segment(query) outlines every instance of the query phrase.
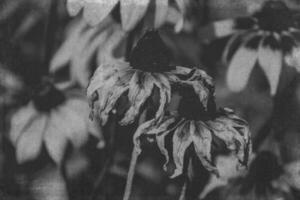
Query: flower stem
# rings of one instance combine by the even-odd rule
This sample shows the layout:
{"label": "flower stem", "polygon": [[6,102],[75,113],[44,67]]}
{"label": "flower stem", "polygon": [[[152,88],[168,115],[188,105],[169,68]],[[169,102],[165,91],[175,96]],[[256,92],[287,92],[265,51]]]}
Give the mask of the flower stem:
{"label": "flower stem", "polygon": [[132,152],[131,158],[130,165],[127,177],[126,185],[124,195],[123,200],[129,200],[132,188],[132,185],[135,172],[135,169],[138,157],[140,152],[134,147],[133,151]]}
{"label": "flower stem", "polygon": [[[136,165],[139,154],[141,153],[139,149],[135,146],[134,145],[132,153],[131,158],[129,169],[126,182],[125,190],[123,198],[123,200],[129,200],[132,189],[133,177],[134,179]],[[146,120],[147,113],[147,109],[145,109],[141,114],[139,120],[139,125],[145,122]]]}
{"label": "flower stem", "polygon": [[181,192],[179,199],[180,200],[185,200],[186,193],[187,187],[187,181],[185,181],[182,187]]}

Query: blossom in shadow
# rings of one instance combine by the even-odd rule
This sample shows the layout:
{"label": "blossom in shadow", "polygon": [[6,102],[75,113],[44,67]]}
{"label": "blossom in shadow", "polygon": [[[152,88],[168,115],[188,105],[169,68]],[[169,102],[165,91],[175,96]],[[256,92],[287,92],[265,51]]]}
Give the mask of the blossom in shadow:
{"label": "blossom in shadow", "polygon": [[32,161],[38,157],[44,147],[49,155],[55,163],[60,164],[64,157],[66,148],[70,143],[75,148],[80,148],[87,140],[90,133],[98,137],[100,132],[97,127],[88,120],[88,105],[84,97],[82,96],[70,93],[68,96],[64,94],[47,81],[42,88],[44,88],[34,95],[33,100],[23,107],[18,110],[12,115],[9,133],[9,139],[15,147],[17,162],[22,163]]}

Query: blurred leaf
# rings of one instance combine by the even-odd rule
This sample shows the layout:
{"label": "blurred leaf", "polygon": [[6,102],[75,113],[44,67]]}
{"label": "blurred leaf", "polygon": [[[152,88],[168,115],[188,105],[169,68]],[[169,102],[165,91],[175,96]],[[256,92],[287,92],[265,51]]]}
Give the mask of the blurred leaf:
{"label": "blurred leaf", "polygon": [[[69,66],[69,69],[72,82],[78,82],[82,87],[86,87],[94,69],[95,69],[100,65],[115,59],[116,57],[124,55],[124,48],[122,45],[127,36],[123,30],[122,32],[121,26],[114,22],[111,18],[107,18],[98,27],[91,27],[82,20],[76,20],[72,23],[70,25],[67,31],[65,40],[55,54],[50,64],[50,72],[55,73]],[[120,55],[116,55],[116,52],[120,52]]]}

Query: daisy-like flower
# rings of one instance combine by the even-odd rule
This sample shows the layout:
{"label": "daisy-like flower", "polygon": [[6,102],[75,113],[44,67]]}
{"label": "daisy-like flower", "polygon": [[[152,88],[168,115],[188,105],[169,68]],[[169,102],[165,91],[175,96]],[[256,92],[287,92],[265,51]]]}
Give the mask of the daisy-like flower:
{"label": "daisy-like flower", "polygon": [[[50,64],[50,72],[55,74],[68,67],[70,75],[71,82],[75,82],[86,88],[89,80],[95,68],[100,65],[120,57],[124,54],[123,52],[125,48],[122,48],[127,35],[122,29],[120,25],[111,18],[107,17],[99,26],[91,27],[83,20],[76,20],[71,23],[66,33],[65,41],[61,45],[53,57]],[[93,62],[95,66],[91,66]]]}
{"label": "daisy-like flower", "polygon": [[267,77],[270,87],[270,91],[273,96],[276,93],[282,68],[284,61],[288,61],[287,64],[299,63],[299,52],[299,35],[300,31],[294,13],[281,1],[271,0],[265,2],[261,9],[248,18],[238,19],[234,21],[227,23],[228,29],[237,28],[237,32],[233,34],[228,42],[224,52],[223,59],[228,65],[227,80],[228,85],[231,90],[237,92],[242,90],[245,88],[251,73],[257,62]]}
{"label": "daisy-like flower", "polygon": [[45,148],[51,158],[59,165],[63,159],[66,148],[70,142],[75,149],[81,147],[87,140],[89,133],[90,133],[98,137],[99,131],[95,125],[88,121],[88,105],[83,97],[75,96],[66,97],[63,93],[58,90],[51,84],[47,82],[43,87],[43,89],[25,106],[21,108],[12,115],[9,134],[9,138],[16,150],[16,158],[19,163],[22,163],[33,160],[38,157],[43,147]]}
{"label": "daisy-like flower", "polygon": [[176,0],[172,1],[166,0],[109,0],[111,1],[103,0],[68,0],[67,5],[68,10],[71,16],[77,15],[83,7],[83,17],[87,20],[90,25],[95,25],[103,21],[105,17],[109,15],[117,5],[120,5],[120,12],[123,29],[126,31],[132,30],[141,20],[145,16],[149,6],[153,3],[155,7],[154,22],[154,26],[157,28],[164,24],[169,15],[173,15],[172,17],[178,13],[174,12],[173,5],[171,5],[175,3],[178,9],[181,16],[178,20],[176,24],[178,28],[183,26],[183,16],[186,12],[187,0]]}
{"label": "daisy-like flower", "polygon": [[[107,122],[110,113],[115,110],[119,99],[125,96],[129,102],[129,107],[120,123],[123,125],[127,125],[135,121],[142,111],[146,104],[157,110],[154,119],[160,119],[163,115],[166,107],[171,99],[171,84],[179,81],[183,84],[192,85],[194,89],[201,98],[206,99],[206,94],[197,83],[197,78],[207,75],[201,71],[196,69],[192,70],[187,68],[170,66],[170,54],[159,35],[156,31],[149,31],[139,40],[132,52],[128,63],[121,60],[105,64],[99,67],[92,78],[87,90],[87,94],[92,109],[91,116],[98,115],[103,125]],[[188,76],[185,80],[181,80],[179,76]]]}
{"label": "daisy-like flower", "polygon": [[[218,174],[217,168],[212,161],[212,153],[214,144],[218,144],[220,141],[224,143],[228,149],[235,153],[241,165],[246,165],[247,163],[251,148],[250,132],[247,123],[234,114],[232,110],[228,109],[223,109],[217,110],[216,107],[213,94],[210,93],[206,109],[196,93],[189,87],[183,87],[181,93],[182,99],[179,105],[177,115],[168,115],[164,117],[164,119],[154,125],[151,122],[142,124],[135,134],[135,144],[139,149],[139,139],[141,135],[154,135],[156,139],[159,148],[166,159],[166,163],[164,166],[165,170],[167,165],[171,160],[169,155],[171,155],[176,168],[172,176],[175,177],[183,173],[184,162],[187,151],[191,145],[195,153],[205,168],[210,171]],[[167,144],[172,143],[171,151]],[[203,87],[207,87],[203,82]]]}

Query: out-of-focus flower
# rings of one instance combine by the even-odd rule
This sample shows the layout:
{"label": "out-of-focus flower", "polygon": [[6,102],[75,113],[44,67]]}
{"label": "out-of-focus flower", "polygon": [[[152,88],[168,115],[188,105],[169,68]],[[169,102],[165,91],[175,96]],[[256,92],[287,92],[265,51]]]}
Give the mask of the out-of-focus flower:
{"label": "out-of-focus flower", "polygon": [[[149,31],[139,40],[132,52],[128,63],[120,60],[100,66],[95,72],[87,90],[87,95],[90,101],[91,109],[91,116],[98,115],[103,125],[107,122],[110,113],[116,109],[118,101],[123,96],[127,97],[130,105],[123,118],[120,123],[123,125],[127,125],[133,122],[140,115],[142,108],[146,104],[157,110],[154,118],[159,119],[163,116],[166,107],[171,99],[171,83],[178,83],[192,85],[194,89],[201,99],[207,99],[206,90],[202,90],[201,85],[197,84],[198,79],[208,75],[197,69],[192,70],[187,68],[170,66],[170,55],[159,35],[156,31]],[[179,76],[186,77],[186,80],[181,80]]]}
{"label": "out-of-focus flower", "polygon": [[0,66],[0,105],[10,105],[15,104],[18,99],[23,93],[24,85],[22,81],[18,76],[1,66],[1,63]]}
{"label": "out-of-focus flower", "polygon": [[213,26],[214,28],[215,36],[220,37],[228,36],[233,33],[227,44],[223,54],[223,60],[228,66],[227,79],[227,83],[230,89],[235,92],[239,92],[245,88],[248,82],[251,73],[255,65],[258,63],[267,77],[270,87],[270,91],[273,96],[276,93],[283,64],[287,64],[297,68],[299,58],[298,53],[299,46],[298,44],[300,31],[296,13],[288,7],[283,1],[273,0],[269,0],[262,5],[261,9],[255,12],[252,16],[215,22]]}
{"label": "out-of-focus flower", "polygon": [[[94,69],[100,65],[115,59],[117,58],[116,51],[122,51],[122,43],[123,45],[127,34],[123,31],[120,25],[110,18],[106,18],[102,23],[95,27],[91,27],[83,20],[76,20],[69,25],[71,26],[67,29],[65,40],[55,54],[50,63],[50,69],[51,73],[55,73],[67,67],[69,67],[71,82],[78,82],[82,87],[86,87],[88,85],[88,81],[92,74]],[[124,53],[120,53],[122,56]],[[94,66],[90,66],[93,64],[94,62]]]}
{"label": "out-of-focus flower", "polygon": [[[70,15],[74,16],[78,14],[83,7],[83,16],[87,21],[90,25],[95,25],[103,21],[113,10],[117,5],[120,5],[120,11],[122,26],[125,31],[129,31],[133,29],[141,20],[146,14],[149,7],[153,5],[155,9],[154,20],[154,24],[155,28],[157,28],[164,24],[170,17],[178,18],[176,23],[177,29],[181,29],[183,25],[184,21],[183,15],[185,14],[188,1],[186,0],[176,0],[169,2],[169,0],[109,0],[111,1],[103,0],[68,0],[67,5],[68,10]],[[179,12],[175,12],[174,6],[178,8]],[[180,17],[175,16],[180,14]],[[176,6],[173,5],[175,2]]]}
{"label": "out-of-focus flower", "polygon": [[276,156],[268,152],[264,151],[259,153],[255,160],[251,163],[249,171],[246,176],[237,178],[232,180],[225,186],[218,188],[206,196],[205,200],[238,200],[243,199],[247,200],[258,199],[271,200],[275,199],[282,200],[294,200],[290,192],[285,190],[276,184],[282,172],[281,166],[280,166]]}
{"label": "out-of-focus flower", "polygon": [[68,144],[72,144],[74,148],[80,148],[87,140],[89,133],[98,136],[99,132],[95,126],[95,124],[91,124],[88,119],[88,105],[84,98],[79,96],[80,95],[67,97],[50,83],[46,82],[41,91],[34,96],[33,100],[13,114],[9,134],[9,138],[16,150],[16,157],[18,162],[22,163],[33,160],[38,157],[43,147],[44,146],[48,153],[55,163],[60,164],[64,156],[65,150]]}
{"label": "out-of-focus flower", "polygon": [[[172,159],[176,167],[172,177],[175,177],[183,173],[185,156],[190,146],[193,146],[194,151],[205,168],[210,171],[218,174],[217,168],[213,163],[212,158],[213,144],[218,142],[218,140],[223,142],[229,150],[236,154],[237,157],[240,164],[247,165],[248,160],[251,150],[251,145],[250,132],[247,123],[234,114],[232,110],[228,109],[221,109],[217,111],[212,90],[211,88],[207,106],[206,109],[199,98],[190,88],[184,87],[181,92],[182,98],[178,108],[178,114],[174,115],[166,116],[161,122],[154,125],[149,123],[145,123],[139,127],[135,134],[135,143],[138,149],[139,147],[139,139],[141,135],[155,135],[159,149],[166,158],[166,163],[164,167],[166,170],[166,164],[170,162],[170,155],[172,155]],[[168,140],[171,140],[172,146],[170,151],[170,149]],[[202,82],[204,88],[206,87]]]}

